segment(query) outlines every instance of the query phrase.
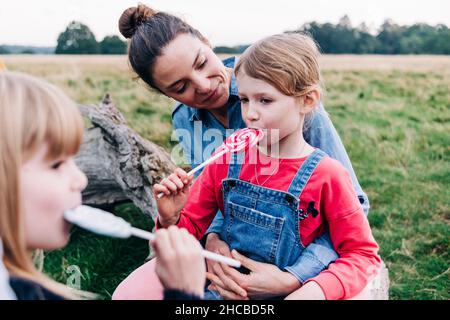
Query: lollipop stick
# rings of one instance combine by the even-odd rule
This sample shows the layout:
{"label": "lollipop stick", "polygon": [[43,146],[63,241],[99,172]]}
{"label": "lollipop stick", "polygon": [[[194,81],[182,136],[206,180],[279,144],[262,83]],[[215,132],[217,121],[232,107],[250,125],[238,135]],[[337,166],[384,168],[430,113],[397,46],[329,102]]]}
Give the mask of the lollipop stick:
{"label": "lollipop stick", "polygon": [[[201,253],[203,257],[218,262],[224,263],[233,267],[235,267],[239,268],[242,264],[238,261],[209,251],[203,250],[202,249]],[[133,227],[131,229],[131,234],[137,237],[148,240],[153,240],[155,236],[153,233]]]}
{"label": "lollipop stick", "polygon": [[[201,164],[187,173],[188,176],[190,176],[204,167],[213,161],[217,159],[223,155],[229,150],[225,149],[223,151],[219,152],[215,155],[209,159],[205,161]],[[165,194],[162,192],[157,195],[158,200],[159,199],[162,198]]]}
{"label": "lollipop stick", "polygon": [[[238,152],[243,151],[246,147],[250,147],[254,146],[263,138],[264,134],[261,129],[249,128],[245,128],[237,131],[229,137],[227,139],[223,144],[224,149],[189,172],[188,175],[192,175],[193,174],[221,156],[228,152]],[[162,198],[166,193],[160,192],[157,196],[158,199]]]}
{"label": "lollipop stick", "polygon": [[131,229],[131,234],[139,238],[149,240],[153,240],[155,236],[153,233],[140,229],[133,227]]}
{"label": "lollipop stick", "polygon": [[198,171],[207,165],[220,157],[225,154],[229,150],[225,149],[215,155],[198,166],[187,173],[189,176],[194,174],[194,173]]}

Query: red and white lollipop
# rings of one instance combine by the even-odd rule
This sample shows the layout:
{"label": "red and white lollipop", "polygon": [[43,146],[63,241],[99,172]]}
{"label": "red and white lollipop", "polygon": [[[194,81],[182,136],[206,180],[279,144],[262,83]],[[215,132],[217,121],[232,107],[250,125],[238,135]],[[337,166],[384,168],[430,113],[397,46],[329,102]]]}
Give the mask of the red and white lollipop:
{"label": "red and white lollipop", "polygon": [[[188,175],[192,175],[196,172],[215,160],[219,158],[228,152],[237,153],[256,146],[259,141],[264,138],[264,132],[260,129],[245,128],[237,131],[228,137],[218,149],[216,149],[215,154],[209,159],[187,173]],[[164,196],[164,193],[159,193],[156,197],[160,198]]]}
{"label": "red and white lollipop", "polygon": [[248,148],[252,148],[262,139],[264,135],[262,130],[258,129],[245,128],[237,131],[225,140],[223,144],[216,150],[216,154],[220,152],[222,156],[225,152],[231,152],[235,153],[240,152]]}

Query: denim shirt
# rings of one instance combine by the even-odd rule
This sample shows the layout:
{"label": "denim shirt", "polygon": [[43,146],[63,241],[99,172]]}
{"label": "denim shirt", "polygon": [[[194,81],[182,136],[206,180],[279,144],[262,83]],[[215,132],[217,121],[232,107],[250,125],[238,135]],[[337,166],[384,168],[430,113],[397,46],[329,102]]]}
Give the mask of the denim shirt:
{"label": "denim shirt", "polygon": [[[209,158],[215,149],[222,143],[224,139],[238,129],[246,127],[241,114],[241,109],[235,75],[233,74],[231,81],[230,94],[227,104],[229,128],[225,128],[208,110],[199,109],[179,103],[175,108],[172,114],[172,121],[176,137],[179,141],[187,163],[194,168]],[[358,181],[344,146],[321,102],[317,107],[304,134],[305,140],[313,146],[321,149],[331,157],[339,161],[349,172],[358,197],[367,216],[369,208],[369,202]],[[305,248],[300,258],[302,270],[297,270],[296,278],[303,282],[315,276],[338,257],[334,250],[328,232]],[[223,215],[219,212],[207,232],[220,233],[223,222]],[[226,67],[234,68],[236,58],[232,57],[222,61]]]}

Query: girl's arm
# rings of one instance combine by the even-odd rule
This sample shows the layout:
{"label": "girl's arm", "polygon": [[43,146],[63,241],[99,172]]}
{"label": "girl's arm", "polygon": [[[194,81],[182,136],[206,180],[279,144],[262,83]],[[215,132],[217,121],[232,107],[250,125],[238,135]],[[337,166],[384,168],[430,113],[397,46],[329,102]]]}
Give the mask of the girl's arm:
{"label": "girl's arm", "polygon": [[[172,179],[163,183],[165,190],[158,185],[154,185],[154,193],[163,192],[169,192],[168,188],[172,187],[171,193],[157,200],[159,214],[157,224],[158,227],[166,227],[174,224],[181,228],[185,228],[198,239],[201,239],[217,212],[219,197],[215,181],[222,181],[217,176],[216,167],[220,165],[212,163],[206,166],[201,174],[193,183],[191,187],[187,188],[180,184],[183,182],[185,171],[183,175],[179,170],[179,182]],[[225,170],[222,174],[226,175]]]}
{"label": "girl's arm", "polygon": [[372,235],[369,224],[362,209],[350,213],[345,216],[333,220],[329,220],[331,238],[336,247],[339,257],[334,263],[330,264],[329,268],[310,280],[316,282],[323,290],[327,299],[348,299],[359,293],[376,274],[381,264],[381,260],[377,254],[378,250],[378,246]]}
{"label": "girl's arm", "polygon": [[337,161],[330,159],[328,163],[326,182],[322,190],[322,196],[324,200],[321,205],[321,209],[324,213],[329,227],[330,235],[333,245],[339,257],[335,262],[329,265],[328,269],[323,271],[317,276],[306,282],[305,287],[310,281],[314,281],[322,290],[327,299],[347,299],[353,297],[365,288],[367,284],[376,274],[381,264],[381,260],[377,254],[379,248],[372,235],[369,223],[357,198],[348,173]]}

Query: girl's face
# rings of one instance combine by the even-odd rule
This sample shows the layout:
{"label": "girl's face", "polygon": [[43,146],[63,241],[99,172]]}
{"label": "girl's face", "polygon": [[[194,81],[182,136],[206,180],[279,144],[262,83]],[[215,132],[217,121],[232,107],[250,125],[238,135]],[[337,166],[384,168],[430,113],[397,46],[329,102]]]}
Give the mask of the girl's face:
{"label": "girl's face", "polygon": [[168,96],[189,106],[201,109],[216,109],[225,105],[229,96],[229,89],[231,82],[231,76],[232,70],[226,68],[209,46],[196,37],[188,34],[180,34],[163,49],[162,55],[158,57],[154,65],[153,76],[156,86]]}
{"label": "girl's face", "polygon": [[268,146],[280,142],[288,137],[295,135],[301,136],[302,127],[304,116],[300,99],[281,93],[277,88],[262,80],[249,77],[242,69],[236,77],[241,105],[242,117],[247,126],[251,128],[266,129],[264,138],[259,145]]}
{"label": "girl's face", "polygon": [[33,157],[22,166],[20,174],[21,192],[21,196],[25,218],[25,222],[26,242],[28,249],[45,249],[47,250],[61,248],[67,244],[69,237],[70,226],[64,219],[63,215],[65,211],[81,205],[81,191],[87,186],[87,178],[79,169],[75,163],[73,157],[68,157],[56,159],[48,160],[46,158],[48,148],[47,144],[38,149]]}

